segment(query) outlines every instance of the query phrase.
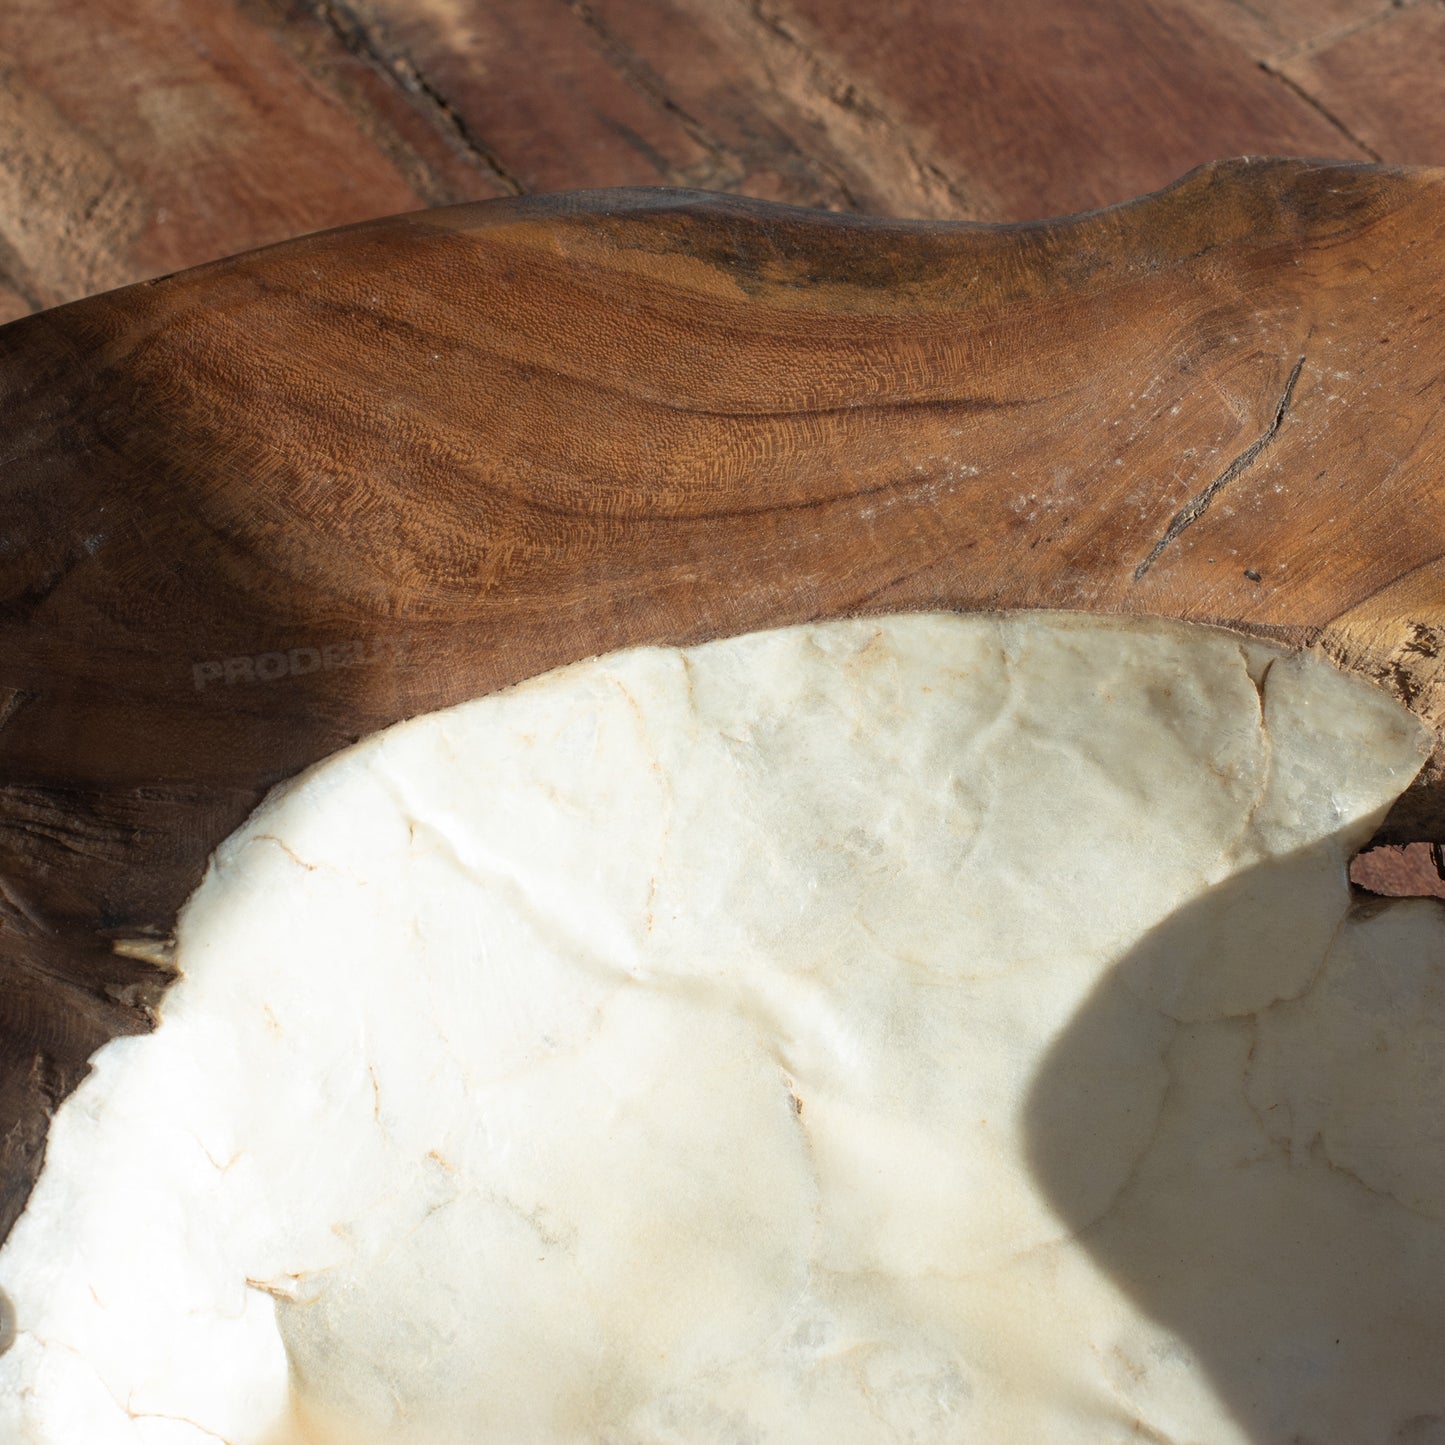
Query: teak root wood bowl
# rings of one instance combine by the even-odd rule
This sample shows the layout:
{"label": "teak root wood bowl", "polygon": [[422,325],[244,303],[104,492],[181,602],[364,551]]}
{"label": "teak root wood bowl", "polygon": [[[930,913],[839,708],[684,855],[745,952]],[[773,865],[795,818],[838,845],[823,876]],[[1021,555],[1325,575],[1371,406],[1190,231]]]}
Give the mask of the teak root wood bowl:
{"label": "teak root wood bowl", "polygon": [[[1445,627],[1445,172],[1287,161],[1236,161],[1200,169],[1165,191],[1100,213],[1012,227],[869,220],[702,193],[618,190],[498,201],[407,215],[305,238],[28,317],[0,330],[0,1228],[8,1233],[39,1167],[48,1117],[106,1038],[147,1028],[167,978],[168,935],[210,852],[277,782],[366,733],[595,653],[877,610],[1059,608],[1195,619],[1314,649],[1377,681],[1441,732]],[[1385,840],[1445,839],[1445,743],[1381,831]]]}

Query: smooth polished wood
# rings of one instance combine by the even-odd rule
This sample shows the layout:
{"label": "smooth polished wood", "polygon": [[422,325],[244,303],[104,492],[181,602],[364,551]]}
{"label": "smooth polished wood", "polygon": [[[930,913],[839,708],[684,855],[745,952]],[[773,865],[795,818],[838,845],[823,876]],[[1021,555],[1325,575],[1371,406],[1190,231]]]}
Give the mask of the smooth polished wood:
{"label": "smooth polished wood", "polygon": [[[700,193],[621,191],[511,199],[399,217],[303,239],[25,318],[0,330],[0,1118],[0,1226],[9,1229],[38,1166],[48,1114],[108,1036],[146,1028],[167,975],[166,939],[210,852],[272,785],[372,730],[611,648],[702,639],[816,618],[907,609],[1067,608],[1201,620],[1323,651],[1392,690],[1439,730],[1445,717],[1438,653],[1445,635],[1445,173],[1283,161],[1211,166],[1131,206],[1017,228],[866,220]],[[1445,837],[1445,771],[1436,762],[1386,828],[1389,838]]]}

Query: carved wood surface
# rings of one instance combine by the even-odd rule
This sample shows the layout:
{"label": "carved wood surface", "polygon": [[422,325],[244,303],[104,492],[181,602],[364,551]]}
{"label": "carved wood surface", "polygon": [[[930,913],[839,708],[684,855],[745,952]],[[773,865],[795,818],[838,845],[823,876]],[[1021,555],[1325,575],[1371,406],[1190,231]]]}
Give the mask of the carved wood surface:
{"label": "carved wood surface", "polygon": [[[1324,651],[1393,691],[1439,730],[1445,719],[1438,651],[1445,639],[1445,345],[1445,173],[1288,161],[1215,165],[1134,204],[1048,224],[999,227],[857,219],[714,195],[627,191],[505,200],[409,215],[293,242],[31,316],[0,330],[0,1053],[2,1227],[9,1229],[37,1166],[47,1116],[105,1037],[146,1027],[165,974],[165,940],[210,851],[275,783],[369,731],[598,652],[868,611],[1048,607],[1197,619]],[[1390,837],[1445,837],[1440,758],[1386,826]]]}
{"label": "carved wood surface", "polygon": [[1445,165],[1445,119],[1437,79],[1445,65],[1445,4],[1437,0],[1033,0],[1026,6],[966,5],[944,0],[437,0],[6,0],[0,14],[0,320],[317,229],[415,208],[538,190],[621,185],[692,185],[859,213],[998,221],[1035,219],[1126,200],[1222,156],[1288,154]]}

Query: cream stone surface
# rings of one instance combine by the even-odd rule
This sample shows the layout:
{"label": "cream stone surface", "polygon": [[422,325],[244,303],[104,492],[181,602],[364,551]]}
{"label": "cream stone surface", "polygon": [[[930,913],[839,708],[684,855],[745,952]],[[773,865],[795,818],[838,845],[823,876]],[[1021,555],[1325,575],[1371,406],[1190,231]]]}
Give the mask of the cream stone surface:
{"label": "cream stone surface", "polygon": [[1433,900],[1352,908],[1344,865],[1424,759],[1428,739],[1403,708],[1321,661],[1181,624],[1035,614],[996,618],[925,615],[833,623],[590,661],[374,737],[280,789],[222,849],[179,922],[177,982],[155,1036],[114,1041],[55,1119],[43,1178],[0,1259],[17,1335],[0,1362],[0,1440],[18,1445],[547,1445],[845,1441],[1413,1445],[1445,1441],[1445,919]]}

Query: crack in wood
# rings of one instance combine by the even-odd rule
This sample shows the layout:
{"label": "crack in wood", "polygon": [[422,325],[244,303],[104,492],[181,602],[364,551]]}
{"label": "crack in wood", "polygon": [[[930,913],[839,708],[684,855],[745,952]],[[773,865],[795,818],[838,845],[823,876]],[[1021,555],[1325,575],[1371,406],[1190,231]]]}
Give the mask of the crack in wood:
{"label": "crack in wood", "polygon": [[[743,157],[712,134],[704,124],[671,96],[653,69],[615,35],[597,16],[586,0],[563,0],[569,10],[591,35],[609,63],[626,84],[645,99],[675,119],[689,138],[709,155],[720,174],[707,178],[710,186],[728,187],[737,184],[746,173],[747,167]],[[603,121],[641,151],[663,173],[696,183],[696,178],[679,176],[677,170],[617,121]]]}
{"label": "crack in wood", "polygon": [[526,187],[505,166],[497,155],[472,130],[465,118],[407,54],[389,51],[372,27],[348,6],[328,0],[307,0],[312,12],[327,26],[346,49],[371,65],[403,89],[426,100],[440,124],[451,131],[469,155],[514,195],[526,194]]}
{"label": "crack in wood", "polygon": [[1283,70],[1266,60],[1259,60],[1258,65],[1263,72],[1283,85],[1318,114],[1364,155],[1377,164],[1382,162],[1382,156],[1353,133],[1342,120],[1318,99],[1294,80]]}
{"label": "crack in wood", "polygon": [[[747,142],[760,139],[757,134],[746,135],[742,143],[722,139],[699,115],[680,103],[653,67],[599,18],[590,0],[563,0],[575,17],[589,30],[608,62],[627,85],[676,121],[688,138],[706,152],[714,173],[698,175],[696,167],[679,172],[672,166],[658,167],[684,185],[732,190],[745,186],[760,162],[765,170],[778,166],[788,174],[801,173],[807,194],[793,197],[794,202],[833,209],[835,204],[855,212],[867,210],[840,170],[823,155],[806,144],[796,127],[775,115],[749,106],[773,133],[760,148]],[[786,36],[787,45],[798,49],[798,42]],[[816,197],[831,191],[827,201]]]}
{"label": "crack in wood", "polygon": [[[935,161],[925,158],[915,144],[910,128],[884,111],[875,100],[862,94],[857,84],[842,73],[827,66],[812,47],[785,23],[777,12],[768,9],[764,0],[746,0],[744,11],[764,33],[799,56],[807,67],[805,81],[814,98],[856,117],[857,121],[887,135],[903,152],[924,190],[940,193],[947,198],[953,218],[978,219],[979,207],[960,182],[946,173]],[[854,209],[865,209],[856,203],[842,179],[826,168]]]}
{"label": "crack in wood", "polygon": [[318,0],[230,0],[238,16],[270,37],[311,84],[344,110],[366,138],[427,206],[455,205],[493,193],[484,183],[493,179],[447,124],[441,124],[429,99],[403,89],[389,70],[354,46],[348,46],[315,7]]}
{"label": "crack in wood", "polygon": [[[1382,8],[1337,26],[1312,33],[1272,51],[1267,58],[1270,64],[1278,66],[1325,51],[1345,40],[1373,28],[1395,16],[1400,10],[1408,8],[1419,0],[1387,0]],[[1264,15],[1250,10],[1258,22],[1279,34]],[[1289,37],[1281,36],[1283,42]]]}
{"label": "crack in wood", "polygon": [[1302,353],[1291,371],[1270,423],[1263,433],[1243,451],[1205,488],[1188,502],[1177,512],[1164,533],[1149,553],[1134,570],[1134,582],[1140,581],[1167,547],[1205,513],[1218,493],[1242,474],[1275,439],[1285,418],[1306,359]]}

